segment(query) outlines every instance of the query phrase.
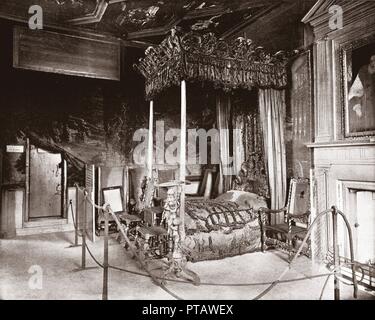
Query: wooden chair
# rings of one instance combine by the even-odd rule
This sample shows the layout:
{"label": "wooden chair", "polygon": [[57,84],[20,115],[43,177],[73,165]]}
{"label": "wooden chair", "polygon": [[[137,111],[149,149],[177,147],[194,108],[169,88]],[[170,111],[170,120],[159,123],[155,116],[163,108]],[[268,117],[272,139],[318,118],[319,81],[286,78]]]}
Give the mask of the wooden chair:
{"label": "wooden chair", "polygon": [[[290,183],[287,206],[278,210],[272,210],[265,208],[260,208],[260,215],[266,215],[262,217],[262,221],[265,221],[263,232],[262,246],[264,251],[267,247],[274,247],[279,248],[288,252],[288,260],[291,261],[292,255],[297,251],[299,244],[305,237],[310,224],[310,197],[309,180],[302,178],[292,178]],[[284,222],[277,224],[271,224],[271,216],[279,213],[284,213]],[[310,244],[309,242],[307,248],[303,248],[302,253],[310,257]]]}
{"label": "wooden chair", "polygon": [[[123,190],[121,186],[115,186],[113,187],[102,188],[102,196],[103,202],[102,204],[106,203],[110,204],[111,208],[116,215],[124,214],[123,197]],[[104,212],[99,211],[96,222],[96,235],[99,236],[104,231],[105,221]],[[109,229],[110,233],[117,232],[117,226],[114,219],[110,215],[108,219],[109,225]]]}
{"label": "wooden chair", "polygon": [[[156,195],[160,196],[160,188],[157,187],[159,179],[144,177],[142,183],[141,205],[139,206],[142,219],[142,224],[136,228],[135,244],[139,254],[144,263],[147,263],[151,260],[157,258],[161,258],[165,256],[167,252],[168,235],[167,230],[160,225],[160,223],[163,211],[162,203],[162,199],[156,196]],[[173,174],[170,172],[164,172],[167,174]]]}
{"label": "wooden chair", "polygon": [[210,199],[212,195],[212,192],[214,181],[216,171],[213,169],[206,169],[203,174],[203,178],[199,186],[197,194],[187,194],[186,197],[188,199],[203,200]]}

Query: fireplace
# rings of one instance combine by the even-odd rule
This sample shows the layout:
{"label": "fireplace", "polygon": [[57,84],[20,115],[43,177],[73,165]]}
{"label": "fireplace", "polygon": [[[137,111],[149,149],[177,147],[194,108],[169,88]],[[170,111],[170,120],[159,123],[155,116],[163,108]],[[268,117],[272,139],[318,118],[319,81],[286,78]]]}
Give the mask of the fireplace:
{"label": "fireplace", "polygon": [[[363,284],[368,286],[375,287],[375,197],[375,182],[357,181],[351,181],[339,180],[337,183],[337,196],[339,209],[344,212],[352,228],[354,253],[355,260],[362,269],[364,274]],[[338,228],[338,241],[340,253],[341,262],[346,262],[350,259],[349,240],[348,234],[343,221],[339,221]],[[345,270],[342,272],[350,276],[350,270]]]}
{"label": "fireplace", "polygon": [[[341,143],[331,143],[311,144],[314,155],[314,167],[311,172],[312,188],[311,192],[312,196],[312,220],[320,213],[336,205],[344,213],[347,218],[353,233],[354,251],[355,260],[365,273],[362,285],[375,288],[375,164],[375,142],[345,142]],[[312,232],[312,260],[320,264],[324,264],[331,259],[332,247],[332,218],[330,214],[318,220]],[[342,218],[338,216],[338,234],[339,254],[342,262],[347,262],[350,255],[348,236]],[[350,276],[350,269],[342,272]],[[359,273],[358,279],[363,275]]]}

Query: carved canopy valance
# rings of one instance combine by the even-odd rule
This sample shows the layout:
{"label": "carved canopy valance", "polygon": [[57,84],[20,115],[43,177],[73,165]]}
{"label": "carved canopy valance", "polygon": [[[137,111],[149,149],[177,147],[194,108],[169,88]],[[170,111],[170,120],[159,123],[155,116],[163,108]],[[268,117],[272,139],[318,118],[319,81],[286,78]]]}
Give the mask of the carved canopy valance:
{"label": "carved canopy valance", "polygon": [[284,52],[279,52],[273,55],[266,53],[262,47],[257,47],[250,39],[238,38],[230,42],[219,39],[212,33],[201,35],[190,33],[183,35],[177,35],[173,29],[172,34],[163,40],[161,44],[147,49],[144,56],[135,67],[145,78],[146,99],[150,100],[167,87],[180,84],[181,80],[196,81],[207,81],[213,83],[215,87],[228,91],[237,88],[250,89],[254,87],[282,89],[287,85],[286,58]]}

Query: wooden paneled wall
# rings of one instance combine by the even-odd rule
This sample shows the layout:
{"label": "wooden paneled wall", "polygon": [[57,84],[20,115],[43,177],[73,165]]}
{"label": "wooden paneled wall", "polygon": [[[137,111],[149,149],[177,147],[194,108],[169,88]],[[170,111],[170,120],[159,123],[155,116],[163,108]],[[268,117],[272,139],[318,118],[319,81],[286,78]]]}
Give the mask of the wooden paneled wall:
{"label": "wooden paneled wall", "polygon": [[14,56],[13,63],[14,67],[24,69],[88,77],[101,79],[120,80],[120,44],[103,40],[91,39],[80,36],[37,30],[32,30],[17,26],[14,29]]}
{"label": "wooden paneled wall", "polygon": [[[375,1],[366,1],[320,0],[315,8],[315,12],[311,12],[303,21],[312,27],[314,35],[314,57],[313,61],[314,77],[314,103],[315,139],[309,146],[313,152],[313,160],[312,164],[313,172],[313,206],[312,217],[334,205],[340,207],[340,200],[342,196],[339,186],[344,181],[370,182],[375,181],[375,148],[374,137],[349,138],[344,136],[344,111],[342,70],[340,56],[343,46],[375,33]],[[313,233],[313,257],[322,260],[331,243],[330,219],[321,219]],[[343,11],[343,28],[334,30],[330,28],[329,21],[332,16],[329,9],[333,5],[339,5]],[[343,212],[349,217],[352,212]]]}
{"label": "wooden paneled wall", "polygon": [[308,50],[296,57],[291,66],[291,82],[287,110],[286,146],[287,150],[287,173],[289,178],[294,177],[309,177],[311,165],[311,153],[306,144],[311,142],[313,137],[313,117],[312,102],[313,98],[312,91],[312,51]]}
{"label": "wooden paneled wall", "polygon": [[[312,26],[315,38],[314,47],[314,57],[315,99],[314,103],[315,107],[315,143],[340,141],[344,139],[343,128],[343,113],[344,111],[342,97],[341,66],[340,55],[343,46],[355,40],[366,37],[375,33],[375,2],[371,1],[360,1],[356,0],[350,1],[337,0],[335,1],[326,1],[326,6],[323,6],[314,16],[310,18],[308,23]],[[330,6],[335,4],[341,6],[343,13],[343,28],[334,30],[330,29],[329,24],[329,20],[332,16],[329,12]]]}
{"label": "wooden paneled wall", "polygon": [[333,62],[333,51],[332,41],[329,40],[317,41],[314,49],[315,63],[315,95],[315,106],[317,107],[315,110],[315,142],[324,142],[332,140],[334,132],[333,127],[334,104],[333,97],[334,99],[333,90],[334,87],[332,70]]}

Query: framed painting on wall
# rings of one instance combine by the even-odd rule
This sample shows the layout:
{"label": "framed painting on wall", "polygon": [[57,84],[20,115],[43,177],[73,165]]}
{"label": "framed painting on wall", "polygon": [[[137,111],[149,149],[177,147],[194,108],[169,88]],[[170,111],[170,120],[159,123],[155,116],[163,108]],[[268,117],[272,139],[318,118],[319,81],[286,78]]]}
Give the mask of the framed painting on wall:
{"label": "framed painting on wall", "polygon": [[344,129],[345,137],[366,137],[375,135],[375,35],[357,40],[345,45],[341,49],[342,86],[343,116]]}

